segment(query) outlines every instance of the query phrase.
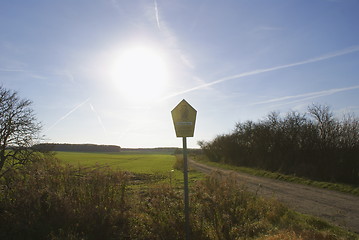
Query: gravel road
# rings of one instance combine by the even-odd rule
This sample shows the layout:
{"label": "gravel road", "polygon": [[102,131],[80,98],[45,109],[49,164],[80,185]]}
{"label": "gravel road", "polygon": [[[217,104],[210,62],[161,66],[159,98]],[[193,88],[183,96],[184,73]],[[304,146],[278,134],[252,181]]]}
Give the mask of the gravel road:
{"label": "gravel road", "polygon": [[213,171],[218,171],[224,174],[231,174],[237,177],[241,182],[245,183],[249,191],[258,192],[259,195],[266,197],[274,197],[285,204],[289,207],[299,212],[319,217],[339,226],[344,227],[354,232],[359,233],[359,197],[334,191],[298,184],[285,182],[277,180],[254,176],[248,174],[225,170],[205,165],[189,159],[189,167],[208,174]]}

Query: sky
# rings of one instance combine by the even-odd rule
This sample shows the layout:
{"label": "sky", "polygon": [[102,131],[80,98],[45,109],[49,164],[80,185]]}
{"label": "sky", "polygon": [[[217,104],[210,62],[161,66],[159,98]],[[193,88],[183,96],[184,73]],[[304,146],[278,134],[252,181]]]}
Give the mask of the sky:
{"label": "sky", "polygon": [[290,111],[306,112],[309,105],[314,104],[329,105],[337,118],[350,113],[359,116],[359,0],[227,0],[223,1],[199,0],[1,0],[0,5],[0,83],[3,87],[17,91],[22,98],[30,99],[38,120],[43,124],[43,142],[110,144],[127,148],[182,147],[182,139],[176,137],[170,111],[183,99],[198,111],[194,136],[187,139],[188,147],[198,148],[197,141],[210,141],[218,135],[230,133],[238,122],[263,120],[272,111],[284,114]]}

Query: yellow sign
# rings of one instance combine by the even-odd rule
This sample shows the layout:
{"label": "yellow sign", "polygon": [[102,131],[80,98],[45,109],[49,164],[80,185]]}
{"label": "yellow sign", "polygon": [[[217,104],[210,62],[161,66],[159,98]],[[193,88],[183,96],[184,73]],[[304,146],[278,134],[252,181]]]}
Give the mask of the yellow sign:
{"label": "yellow sign", "polygon": [[174,125],[177,137],[193,137],[194,133],[195,124],[197,111],[186,101],[183,99],[171,112]]}

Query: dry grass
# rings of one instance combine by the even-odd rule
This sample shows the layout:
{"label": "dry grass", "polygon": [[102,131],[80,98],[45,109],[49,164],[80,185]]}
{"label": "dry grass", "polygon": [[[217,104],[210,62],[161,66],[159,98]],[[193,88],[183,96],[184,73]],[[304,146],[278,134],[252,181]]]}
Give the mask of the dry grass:
{"label": "dry grass", "polygon": [[[13,171],[0,180],[0,239],[180,239],[184,239],[184,224],[182,192],[172,187],[168,184],[160,185],[156,184],[142,189],[129,188],[133,174],[107,169],[88,170],[58,163],[54,160],[43,160],[27,166],[20,170]],[[246,191],[245,187],[239,185],[231,178],[220,179],[216,176],[211,176],[193,186],[190,192],[191,216],[191,231],[192,239],[306,239],[357,239],[357,236],[324,224],[318,229],[316,221],[301,216],[291,211],[276,201],[263,199]]]}

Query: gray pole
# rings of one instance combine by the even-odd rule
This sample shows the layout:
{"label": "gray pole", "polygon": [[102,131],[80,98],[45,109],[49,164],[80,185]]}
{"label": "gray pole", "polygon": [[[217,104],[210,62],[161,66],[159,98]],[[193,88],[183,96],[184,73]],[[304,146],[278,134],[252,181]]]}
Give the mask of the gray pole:
{"label": "gray pole", "polygon": [[188,171],[187,152],[187,144],[186,137],[183,137],[183,153],[184,171],[184,194],[185,210],[184,208],[185,216],[185,226],[186,238],[184,239],[189,240],[190,238],[190,234],[189,215],[189,199],[188,180]]}

